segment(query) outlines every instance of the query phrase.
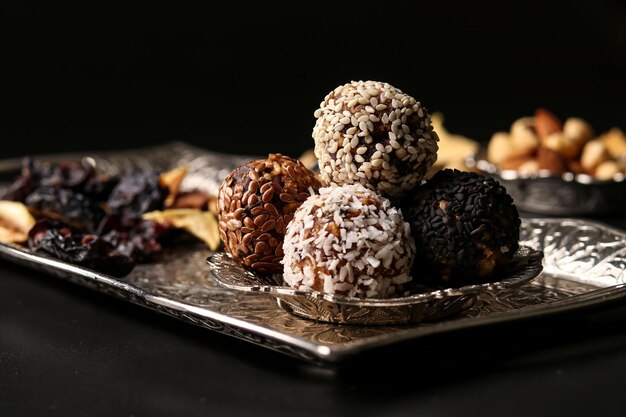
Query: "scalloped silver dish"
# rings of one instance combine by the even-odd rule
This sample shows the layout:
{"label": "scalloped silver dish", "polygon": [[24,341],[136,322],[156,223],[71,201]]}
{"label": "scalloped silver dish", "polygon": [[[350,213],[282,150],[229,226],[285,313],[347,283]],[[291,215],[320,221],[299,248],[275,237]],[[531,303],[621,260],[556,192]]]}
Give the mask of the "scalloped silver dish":
{"label": "scalloped silver dish", "polygon": [[[314,363],[339,362],[365,351],[411,339],[417,339],[438,333],[541,317],[551,314],[570,312],[593,306],[601,306],[616,300],[626,300],[626,232],[595,222],[563,218],[523,218],[520,232],[521,244],[543,252],[543,270],[535,279],[516,287],[488,291],[478,294],[472,305],[454,314],[438,319],[418,323],[368,326],[335,324],[302,318],[280,307],[272,297],[260,292],[246,292],[223,287],[210,277],[212,267],[205,262],[213,253],[204,246],[181,246],[167,251],[160,262],[138,265],[126,279],[119,279],[81,267],[47,257],[19,246],[0,245],[0,257],[3,261],[21,264],[27,267],[121,299],[189,323]],[[217,154],[181,143],[173,143],[157,147],[114,152],[49,156],[56,161],[92,157],[100,169],[116,170],[132,166],[147,168],[169,169],[184,163],[190,167],[188,187],[202,187],[211,191],[231,169],[249,160],[246,156]],[[0,161],[0,178],[7,183],[19,172],[19,160]],[[4,281],[0,276],[0,292]]]}
{"label": "scalloped silver dish", "polygon": [[512,272],[506,277],[496,281],[451,288],[439,289],[424,288],[405,296],[386,299],[365,299],[313,291],[298,290],[284,285],[280,276],[266,277],[260,276],[245,268],[224,252],[215,253],[206,260],[211,267],[210,274],[222,287],[247,292],[264,293],[276,298],[278,305],[285,310],[298,316],[318,321],[343,324],[374,325],[404,324],[438,320],[458,313],[471,307],[481,294],[515,288],[528,283],[541,273],[543,253],[528,247],[520,247],[513,259],[511,266]]}
{"label": "scalloped silver dish", "polygon": [[495,178],[505,187],[514,200],[517,207],[523,211],[547,215],[570,216],[594,216],[605,214],[625,212],[626,202],[626,177],[622,174],[617,174],[613,180],[598,180],[586,174],[565,173],[561,175],[556,175],[546,171],[541,171],[536,174],[526,174],[520,173],[515,170],[502,170],[486,159],[484,149],[480,149],[477,154],[466,159],[466,165]]}

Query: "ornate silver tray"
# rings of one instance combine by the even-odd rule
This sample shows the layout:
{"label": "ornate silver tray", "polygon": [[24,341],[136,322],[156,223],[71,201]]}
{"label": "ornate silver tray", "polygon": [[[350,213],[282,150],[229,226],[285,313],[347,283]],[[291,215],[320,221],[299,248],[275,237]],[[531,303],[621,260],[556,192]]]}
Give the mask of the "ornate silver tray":
{"label": "ornate silver tray", "polygon": [[[532,281],[519,287],[498,289],[480,294],[469,308],[443,319],[415,324],[360,326],[326,323],[299,317],[279,307],[274,298],[265,293],[247,292],[225,288],[210,278],[211,266],[205,261],[213,254],[204,246],[182,247],[167,253],[161,263],[138,265],[128,277],[119,279],[31,252],[21,247],[0,244],[0,258],[27,266],[205,328],[239,338],[252,343],[313,362],[337,362],[367,350],[437,333],[570,311],[626,298],[626,233],[601,224],[579,220],[553,218],[549,219],[524,219],[521,228],[522,244],[544,252],[543,272]],[[173,143],[159,147],[90,155],[101,169],[116,170],[132,166],[147,168],[169,169],[184,163],[191,167],[191,173],[183,185],[190,188],[201,187],[212,192],[230,170],[252,158],[212,153],[180,143]],[[7,182],[19,169],[19,160],[0,161],[0,173]],[[86,155],[85,154],[40,157],[57,160],[78,159]]]}
{"label": "ornate silver tray", "polygon": [[436,289],[419,286],[414,286],[407,295],[386,299],[364,299],[312,291],[297,290],[286,286],[279,275],[269,276],[259,276],[246,269],[223,252],[215,253],[206,260],[211,267],[210,273],[217,282],[226,288],[247,292],[265,293],[275,297],[280,307],[298,316],[329,323],[365,325],[404,324],[438,320],[458,313],[471,307],[481,295],[518,287],[527,284],[541,273],[543,253],[522,245],[516,253],[505,275],[491,281],[458,287]]}

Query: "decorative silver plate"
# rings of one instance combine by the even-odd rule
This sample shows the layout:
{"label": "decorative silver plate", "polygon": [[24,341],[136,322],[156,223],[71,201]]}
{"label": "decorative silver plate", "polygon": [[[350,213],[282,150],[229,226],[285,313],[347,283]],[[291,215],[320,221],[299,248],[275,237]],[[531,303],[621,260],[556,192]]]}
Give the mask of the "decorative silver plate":
{"label": "decorative silver plate", "polygon": [[[360,326],[325,323],[301,318],[284,310],[267,294],[226,289],[210,278],[211,268],[205,261],[213,254],[204,246],[184,246],[168,252],[160,263],[138,265],[129,276],[122,280],[41,255],[20,247],[0,244],[0,257],[134,303],[200,326],[313,362],[336,362],[370,349],[432,334],[574,310],[626,298],[626,233],[601,224],[579,220],[553,218],[549,219],[522,219],[521,243],[544,253],[542,273],[532,281],[519,287],[502,289],[480,294],[472,306],[456,314],[436,321],[399,325]],[[184,163],[193,167],[187,187],[201,186],[211,190],[235,166],[247,161],[247,157],[216,154],[179,143],[154,148],[90,155],[102,169],[115,170],[129,166],[154,167],[165,170]],[[19,161],[0,161],[0,173],[7,182],[19,169]],[[55,160],[81,159],[82,155],[54,155]]]}
{"label": "decorative silver plate", "polygon": [[557,175],[541,171],[536,174],[522,174],[514,170],[501,170],[485,158],[485,150],[481,149],[476,155],[465,160],[467,165],[495,178],[506,188],[508,193],[512,196],[518,208],[525,211],[544,215],[573,216],[597,215],[613,213],[624,213],[626,202],[626,177],[622,174],[617,174],[613,180],[598,180],[589,175],[568,173]]}
{"label": "decorative silver plate", "polygon": [[480,295],[514,288],[528,283],[539,275],[542,269],[542,252],[526,247],[521,247],[516,254],[506,276],[494,281],[453,288],[436,289],[421,287],[413,288],[409,295],[387,299],[365,299],[312,291],[297,290],[284,285],[280,276],[260,276],[243,267],[224,252],[214,254],[206,260],[211,267],[210,273],[217,282],[226,288],[247,292],[265,293],[275,297],[280,307],[298,316],[329,323],[368,325],[403,324],[439,320],[470,308]]}

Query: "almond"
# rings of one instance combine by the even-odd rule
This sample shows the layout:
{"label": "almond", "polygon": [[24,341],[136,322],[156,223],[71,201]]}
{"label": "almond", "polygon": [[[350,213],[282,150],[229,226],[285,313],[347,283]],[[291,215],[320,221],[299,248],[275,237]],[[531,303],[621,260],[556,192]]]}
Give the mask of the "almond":
{"label": "almond", "polygon": [[538,137],[542,141],[552,134],[558,132],[562,131],[562,125],[558,118],[552,113],[545,109],[541,108],[536,110],[535,115],[535,130]]}
{"label": "almond", "polygon": [[552,173],[557,174],[563,173],[568,170],[564,159],[559,153],[553,150],[546,147],[540,146],[538,149],[537,155],[538,165],[540,170],[547,170]]}

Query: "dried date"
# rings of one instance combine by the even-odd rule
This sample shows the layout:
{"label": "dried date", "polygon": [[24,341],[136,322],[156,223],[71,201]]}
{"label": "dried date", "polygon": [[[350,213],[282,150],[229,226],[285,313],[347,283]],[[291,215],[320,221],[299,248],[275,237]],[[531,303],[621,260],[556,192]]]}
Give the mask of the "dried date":
{"label": "dried date", "polygon": [[43,252],[62,260],[90,268],[118,277],[126,276],[135,267],[135,262],[131,257],[124,254],[117,253],[114,246],[110,243],[94,234],[84,233],[69,225],[46,219],[42,219],[37,222],[29,232],[28,244],[31,249]]}
{"label": "dried date", "polygon": [[108,199],[107,204],[113,214],[117,214],[127,218],[138,218],[144,213],[162,208],[168,193],[168,189],[160,184],[159,174],[156,172],[133,171],[124,175],[112,191]]}

